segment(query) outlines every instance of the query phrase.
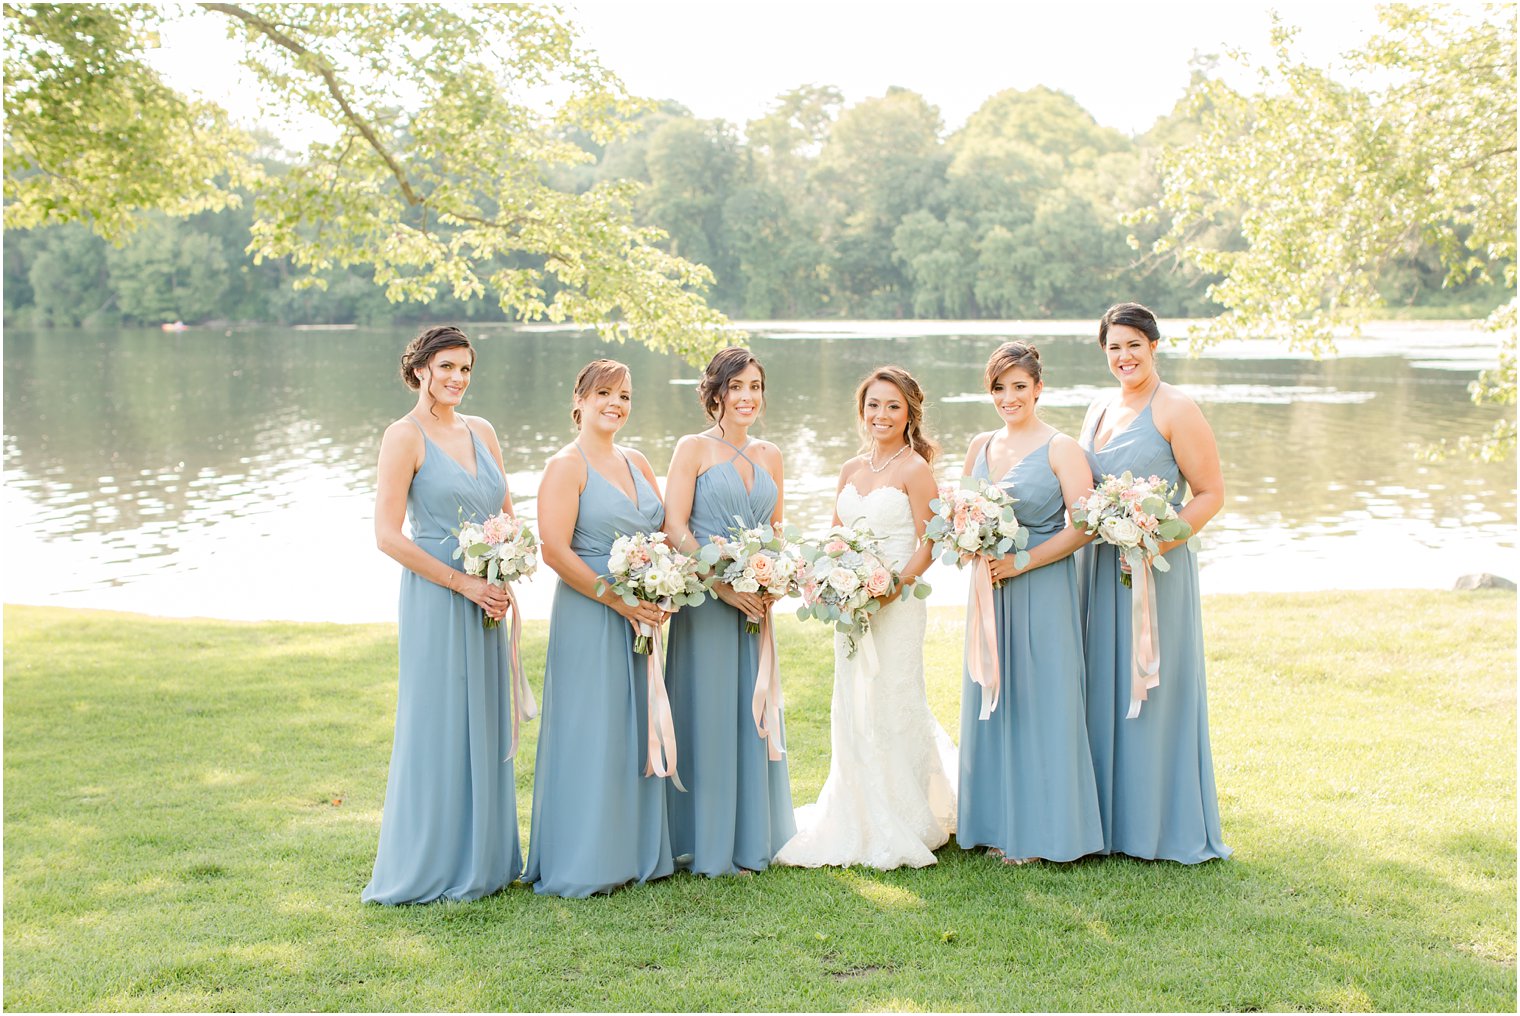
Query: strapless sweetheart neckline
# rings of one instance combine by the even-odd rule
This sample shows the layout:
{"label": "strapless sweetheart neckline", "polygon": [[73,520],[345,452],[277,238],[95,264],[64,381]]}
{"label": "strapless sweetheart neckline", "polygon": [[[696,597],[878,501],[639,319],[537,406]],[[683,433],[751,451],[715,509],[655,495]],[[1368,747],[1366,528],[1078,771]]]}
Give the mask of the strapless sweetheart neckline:
{"label": "strapless sweetheart neckline", "polygon": [[899,488],[892,486],[884,486],[876,488],[864,493],[859,490],[852,481],[847,481],[845,487],[855,492],[856,496],[863,500],[868,498],[872,495],[884,491],[893,491],[897,493],[905,499],[909,499],[909,495],[904,491]]}

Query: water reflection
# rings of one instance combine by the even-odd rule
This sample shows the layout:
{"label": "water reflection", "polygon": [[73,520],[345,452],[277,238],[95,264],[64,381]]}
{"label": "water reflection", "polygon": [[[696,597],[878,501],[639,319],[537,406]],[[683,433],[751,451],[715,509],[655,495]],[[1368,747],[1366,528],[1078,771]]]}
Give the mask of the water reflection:
{"label": "water reflection", "polygon": [[[393,616],[397,567],[374,550],[370,524],[379,433],[413,404],[395,368],[403,333],[249,330],[173,333],[6,332],[5,338],[5,599],[231,617],[383,619]],[[1209,590],[1446,585],[1465,571],[1516,572],[1514,464],[1419,463],[1412,453],[1426,443],[1487,429],[1496,413],[1467,402],[1466,385],[1486,339],[1469,331],[1414,325],[1384,327],[1321,363],[1257,344],[1228,345],[1199,360],[1166,354],[1163,373],[1202,403],[1218,438],[1228,491],[1226,509],[1205,533],[1204,582]],[[979,389],[986,353],[1008,336],[1038,341],[1047,380],[1041,409],[1052,424],[1075,434],[1086,405],[1111,384],[1088,324],[956,325],[934,330],[921,322],[773,325],[753,343],[768,371],[769,407],[760,431],[787,454],[787,515],[806,526],[827,522],[838,464],[858,448],[852,395],[859,378],[878,363],[898,362],[914,371],[930,395],[929,426],[945,448],[942,474],[957,475],[968,439],[998,422]],[[701,427],[692,367],[638,347],[608,347],[574,330],[496,327],[476,332],[481,355],[466,408],[496,423],[515,499],[530,516],[541,462],[573,435],[568,406],[573,375],[593,355],[623,358],[635,372],[635,410],[625,436],[663,470],[678,435]],[[956,576],[940,574],[934,601],[957,602],[963,588]],[[545,614],[551,582],[541,577],[529,598],[532,613]]]}

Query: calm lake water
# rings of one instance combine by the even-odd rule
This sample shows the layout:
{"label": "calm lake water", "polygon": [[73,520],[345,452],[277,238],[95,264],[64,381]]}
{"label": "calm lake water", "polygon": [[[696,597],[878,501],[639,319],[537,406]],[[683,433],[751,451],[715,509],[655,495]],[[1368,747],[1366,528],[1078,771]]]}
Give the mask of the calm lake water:
{"label": "calm lake water", "polygon": [[[90,332],[6,330],[4,337],[4,601],[99,607],[167,615],[352,621],[393,619],[399,567],[374,549],[372,530],[374,467],[381,431],[414,403],[395,368],[409,331],[254,329]],[[1465,385],[1493,357],[1490,338],[1465,325],[1378,325],[1325,362],[1287,355],[1274,343],[1236,343],[1199,358],[1164,352],[1163,376],[1198,399],[1218,438],[1227,490],[1226,508],[1202,534],[1205,591],[1449,586],[1459,575],[1482,570],[1517,578],[1515,465],[1417,461],[1416,449],[1443,438],[1487,430],[1498,413],[1469,404]],[[772,322],[752,327],[754,349],[768,370],[769,406],[761,432],[785,451],[787,515],[807,528],[828,523],[838,466],[857,449],[852,394],[860,377],[876,364],[898,362],[917,374],[931,399],[929,426],[946,450],[940,474],[957,477],[970,436],[999,424],[979,384],[985,356],[1006,337],[1026,337],[1040,345],[1047,375],[1041,411],[1050,423],[1075,435],[1088,402],[1112,385],[1090,323]],[[695,368],[636,346],[608,347],[582,331],[477,326],[479,360],[465,410],[491,419],[503,441],[510,486],[520,510],[530,517],[543,460],[573,435],[568,406],[573,375],[591,357],[609,355],[631,364],[635,379],[633,416],[622,434],[663,472],[678,436],[704,426],[695,398]],[[554,581],[546,569],[523,591],[528,615],[545,616]],[[963,576],[936,567],[934,603],[964,603]]]}

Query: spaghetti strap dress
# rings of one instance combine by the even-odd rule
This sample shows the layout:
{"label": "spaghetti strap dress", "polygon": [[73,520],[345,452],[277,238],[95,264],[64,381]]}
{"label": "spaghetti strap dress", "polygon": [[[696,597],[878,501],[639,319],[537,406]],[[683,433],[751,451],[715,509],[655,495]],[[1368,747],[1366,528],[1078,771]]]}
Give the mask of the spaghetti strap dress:
{"label": "spaghetti strap dress", "polygon": [[[633,653],[633,628],[617,611],[559,582],[552,605],[525,881],[539,894],[579,898],[667,876],[673,869],[664,787],[660,778],[645,775],[647,718],[646,657]],[[570,547],[597,575],[606,575],[611,547],[618,536],[658,530],[663,522],[663,506],[642,472],[627,465],[637,497],[632,500],[588,463]]]}
{"label": "spaghetti strap dress", "polygon": [[[1131,589],[1122,585],[1118,554],[1114,546],[1094,541],[1080,552],[1087,678],[1087,725],[1103,822],[1104,852],[1192,864],[1231,855],[1222,837],[1209,734],[1197,553],[1185,544],[1165,554],[1170,571],[1153,571],[1160,642],[1160,684],[1150,692],[1138,716],[1127,720],[1132,652]],[[1133,421],[1098,450],[1093,447],[1104,413],[1096,414],[1080,440],[1096,480],[1129,471],[1138,477],[1156,475],[1180,488],[1174,502],[1181,505],[1181,474],[1171,445],[1156,428],[1150,402]]]}
{"label": "spaghetti strap dress", "polygon": [[[515,879],[521,869],[513,763],[504,760],[511,743],[512,706],[508,673],[508,625],[485,629],[481,608],[465,597],[403,568],[398,611],[398,698],[394,737],[377,857],[362,900],[388,904],[477,899],[495,892]],[[507,484],[492,455],[472,429],[475,473],[466,469],[423,434],[425,455],[408,491],[408,519],[413,541],[427,553],[454,569],[452,530],[463,517],[480,521],[501,510]]]}
{"label": "spaghetti strap dress", "polygon": [[[987,720],[979,719],[981,689],[964,670],[961,719],[958,845],[964,849],[985,845],[1002,850],[1007,857],[1068,861],[1103,850],[1104,841],[1085,720],[1085,673],[1076,563],[1071,556],[1004,581],[993,594],[1001,683],[997,708]],[[1059,479],[1050,465],[1048,442],[1022,458],[998,482],[1015,500],[1016,519],[1029,530],[1029,548],[1035,548],[1065,528],[1066,508]],[[972,471],[975,478],[989,478],[986,444]]]}
{"label": "spaghetti strap dress", "polygon": [[[796,833],[786,760],[770,761],[766,743],[757,732],[751,706],[759,663],[759,635],[746,633],[746,618],[735,608],[713,597],[694,607],[684,607],[672,617],[666,678],[674,719],[680,768],[688,792],[667,786],[672,846],[678,866],[708,876],[767,868],[774,854]],[[700,545],[738,525],[748,529],[769,523],[778,494],[773,478],[736,447],[733,456],[696,477],[689,525]],[[747,488],[734,462],[741,457],[752,467],[752,485]]]}

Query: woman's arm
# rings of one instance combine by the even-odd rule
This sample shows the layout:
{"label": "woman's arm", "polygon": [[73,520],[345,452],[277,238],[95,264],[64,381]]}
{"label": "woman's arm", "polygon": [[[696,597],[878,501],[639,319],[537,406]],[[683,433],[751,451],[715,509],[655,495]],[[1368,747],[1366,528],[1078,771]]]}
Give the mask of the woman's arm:
{"label": "woman's arm", "polygon": [[783,457],[779,447],[769,442],[758,442],[762,464],[770,474],[777,491],[776,502],[769,521],[773,527],[779,527],[784,519],[784,466]]}
{"label": "woman's arm", "polygon": [[832,525],[837,526],[843,525],[838,508],[839,497],[843,488],[853,475],[856,459],[852,458],[842,466],[836,486],[836,494],[832,516]]}
{"label": "woman's arm", "polygon": [[508,600],[505,593],[481,577],[468,575],[429,554],[403,534],[402,527],[411,482],[425,455],[425,447],[420,432],[410,424],[398,421],[387,428],[382,440],[377,469],[377,487],[375,517],[376,544],[381,551],[421,577],[465,596],[497,619],[503,616]]}
{"label": "woman's arm", "polygon": [[899,583],[889,596],[883,598],[883,604],[890,603],[904,593],[927,569],[933,561],[933,546],[923,538],[928,520],[934,515],[928,504],[938,495],[938,486],[931,467],[921,458],[915,455],[906,477],[906,486],[917,539],[917,546],[914,552],[904,564],[899,575]]}
{"label": "woman's arm", "polygon": [[991,439],[994,433],[988,433],[974,436],[969,444],[961,475],[962,478],[971,476],[975,467],[976,460],[986,445]]}
{"label": "woman's arm", "polygon": [[[1163,418],[1157,421],[1158,429],[1170,443],[1183,480],[1191,491],[1191,498],[1179,511],[1180,517],[1189,523],[1195,535],[1223,508],[1224,487],[1217,447],[1212,430],[1202,412],[1192,400],[1181,393],[1171,392],[1164,410]],[[1162,541],[1159,550],[1164,554],[1186,541]]]}
{"label": "woman's arm", "polygon": [[688,434],[678,441],[667,476],[667,495],[665,499],[665,520],[663,528],[669,538],[670,546],[683,553],[693,554],[700,549],[700,543],[690,528],[690,517],[695,491],[695,484],[701,465],[701,448],[697,443],[700,439]]}

